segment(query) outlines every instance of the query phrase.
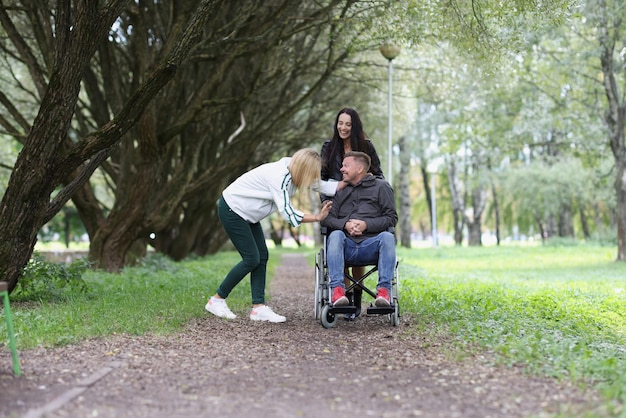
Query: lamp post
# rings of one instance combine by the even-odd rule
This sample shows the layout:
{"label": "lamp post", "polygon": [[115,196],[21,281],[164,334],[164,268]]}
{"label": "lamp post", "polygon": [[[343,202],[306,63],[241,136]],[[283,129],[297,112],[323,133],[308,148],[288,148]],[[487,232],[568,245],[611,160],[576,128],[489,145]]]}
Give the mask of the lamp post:
{"label": "lamp post", "polygon": [[392,185],[392,80],[393,66],[392,61],[400,54],[400,47],[396,46],[391,40],[387,40],[381,45],[380,50],[381,54],[388,60],[388,103],[388,176],[388,182]]}

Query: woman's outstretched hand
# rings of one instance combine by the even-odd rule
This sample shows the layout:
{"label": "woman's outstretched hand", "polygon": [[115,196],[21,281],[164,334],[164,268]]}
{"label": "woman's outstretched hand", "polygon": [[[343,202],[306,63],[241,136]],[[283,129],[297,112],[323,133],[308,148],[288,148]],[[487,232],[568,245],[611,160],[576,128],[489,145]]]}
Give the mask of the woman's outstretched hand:
{"label": "woman's outstretched hand", "polygon": [[332,200],[328,200],[323,202],[319,213],[317,216],[319,221],[323,221],[328,215],[332,207]]}

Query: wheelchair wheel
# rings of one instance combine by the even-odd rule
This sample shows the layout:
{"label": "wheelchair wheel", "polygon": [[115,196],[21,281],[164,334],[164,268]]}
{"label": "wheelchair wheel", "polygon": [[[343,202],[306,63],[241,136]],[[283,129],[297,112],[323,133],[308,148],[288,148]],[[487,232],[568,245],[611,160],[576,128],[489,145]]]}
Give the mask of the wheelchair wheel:
{"label": "wheelchair wheel", "polygon": [[389,314],[390,320],[391,325],[395,327],[399,325],[400,322],[399,307],[397,299],[395,302],[395,308],[393,313]]}
{"label": "wheelchair wheel", "polygon": [[390,322],[393,327],[398,326],[400,322],[399,301],[399,282],[398,267],[398,263],[396,262],[395,276],[392,285],[392,291],[393,295],[394,307],[395,307],[394,312],[389,315]]}
{"label": "wheelchair wheel", "polygon": [[330,305],[325,305],[322,310],[321,315],[321,323],[324,328],[332,328],[336,326],[338,321],[338,317],[333,313],[330,312]]}
{"label": "wheelchair wheel", "polygon": [[315,305],[314,309],[315,319],[318,320],[320,319],[322,307],[321,290],[319,285],[316,285],[315,294]]}
{"label": "wheelchair wheel", "polygon": [[315,275],[315,290],[314,309],[315,319],[319,321],[322,307],[322,292],[323,270],[323,250],[322,248],[316,256]]}

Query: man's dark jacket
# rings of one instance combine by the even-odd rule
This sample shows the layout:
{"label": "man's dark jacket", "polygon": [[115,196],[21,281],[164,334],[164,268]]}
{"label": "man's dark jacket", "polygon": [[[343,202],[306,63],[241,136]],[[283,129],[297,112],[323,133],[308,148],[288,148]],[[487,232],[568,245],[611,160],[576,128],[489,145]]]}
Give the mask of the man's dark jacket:
{"label": "man's dark jacket", "polygon": [[398,218],[395,206],[395,200],[392,188],[387,181],[381,179],[369,174],[354,186],[350,185],[339,191],[332,199],[332,208],[326,219],[322,221],[321,225],[328,228],[329,232],[336,230],[343,230],[346,223],[351,219],[356,219],[366,221],[367,229],[362,235],[353,237],[348,235],[353,241],[359,243],[380,233],[396,225]]}

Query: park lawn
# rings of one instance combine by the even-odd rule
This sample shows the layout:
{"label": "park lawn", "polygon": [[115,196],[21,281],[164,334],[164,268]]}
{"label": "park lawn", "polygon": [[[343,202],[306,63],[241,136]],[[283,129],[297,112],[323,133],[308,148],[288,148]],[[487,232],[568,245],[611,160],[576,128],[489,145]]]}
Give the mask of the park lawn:
{"label": "park lawn", "polygon": [[[147,333],[165,334],[181,330],[190,319],[205,315],[204,306],[209,296],[213,295],[229,269],[241,259],[236,252],[225,252],[214,256],[175,263],[161,256],[154,256],[145,260],[142,266],[125,268],[121,274],[98,271],[88,271],[82,275],[88,290],[83,292],[69,290],[60,297],[50,300],[22,301],[19,294],[11,302],[18,348],[24,349],[39,346],[47,347],[74,343],[90,337],[97,337],[120,333],[139,335]],[[249,310],[250,292],[249,280],[244,280],[233,291],[229,299],[229,305],[233,311],[240,313]],[[272,257],[268,266],[268,274],[272,275],[279,258]],[[3,333],[4,320],[0,325],[0,333]]]}
{"label": "park lawn", "polygon": [[[469,355],[481,350],[492,352],[497,360],[506,365],[523,365],[529,372],[587,383],[598,387],[616,411],[623,407],[626,391],[626,297],[626,263],[615,263],[615,247],[583,245],[566,247],[532,246],[410,248],[398,248],[401,312],[413,316],[411,332],[427,334],[453,342],[448,351],[455,356]],[[207,297],[213,294],[226,273],[240,259],[236,252],[224,252],[213,256],[175,263],[158,256],[148,258],[142,266],[127,268],[120,274],[89,271],[83,275],[88,291],[67,290],[59,297],[40,300],[20,300],[19,296],[12,295],[12,306],[18,349],[74,343],[86,338],[110,335],[116,333],[142,334],[147,333],[165,334],[181,330],[190,319],[205,315],[203,307]],[[249,281],[244,279],[229,298],[229,305],[235,313],[244,314],[249,308]],[[268,274],[272,275],[282,252],[299,251],[311,260],[312,271],[315,249],[272,249]],[[0,338],[6,338],[5,322],[0,320]]]}
{"label": "park lawn", "polygon": [[623,408],[626,392],[626,264],[615,262],[616,248],[585,245],[569,247],[534,246],[530,247],[510,246],[474,248],[456,247],[398,250],[401,304],[405,311],[417,315],[418,332],[451,335],[461,351],[466,353],[477,348],[493,352],[501,362],[510,365],[524,365],[529,372],[589,383],[598,387],[617,411]]}

